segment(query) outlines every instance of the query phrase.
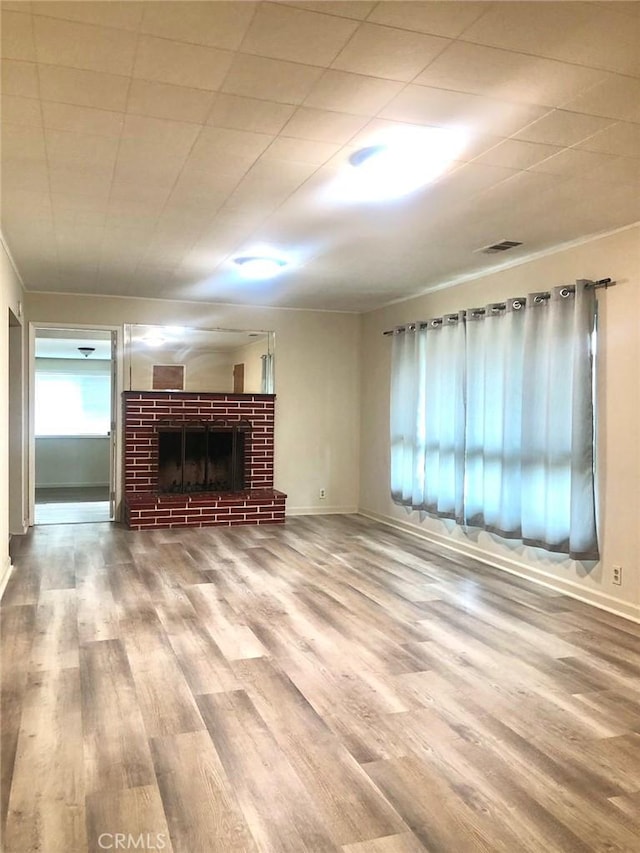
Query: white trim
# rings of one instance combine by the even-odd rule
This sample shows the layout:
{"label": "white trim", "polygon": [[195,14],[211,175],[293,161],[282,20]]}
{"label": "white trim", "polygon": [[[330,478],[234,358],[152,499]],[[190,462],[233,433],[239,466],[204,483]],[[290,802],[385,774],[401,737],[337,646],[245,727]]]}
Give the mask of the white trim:
{"label": "white trim", "polygon": [[640,605],[623,601],[598,590],[589,590],[572,581],[564,580],[539,569],[509,557],[489,554],[481,548],[470,543],[454,540],[435,532],[423,530],[410,523],[388,517],[369,510],[359,509],[358,514],[396,529],[406,532],[458,554],[475,559],[484,564],[517,576],[636,623],[640,623]]}
{"label": "white trim", "polygon": [[640,226],[640,220],[630,224],[606,231],[598,232],[563,243],[504,262],[483,270],[462,274],[425,288],[411,295],[396,298],[363,313],[371,313],[396,304],[407,302],[443,290],[449,289],[464,283],[481,279],[512,268],[527,264],[533,261],[620,233]]}
{"label": "white trim", "polygon": [[[315,313],[345,314],[358,316],[364,312],[355,310],[316,308],[304,308],[288,306],[278,306],[256,303],[247,304],[243,303],[214,302],[203,300],[176,299],[172,297],[145,296],[110,294],[105,293],[28,290],[24,288],[26,293],[51,297],[65,296],[76,298],[84,297],[123,300],[147,301],[191,305],[196,305],[200,307],[216,307],[245,308],[262,311],[283,311]],[[172,325],[168,322],[149,324],[141,323],[130,323],[130,325]],[[100,328],[98,325],[90,328]],[[44,324],[38,323],[39,326]]]}
{"label": "white trim", "polygon": [[5,559],[5,563],[0,573],[0,601],[3,596],[6,589],[7,584],[10,577],[13,566],[9,555],[7,555]]}
{"label": "white trim", "polygon": [[341,514],[357,514],[359,509],[355,506],[313,506],[309,507],[286,507],[286,516],[322,515]]}
{"label": "white trim", "polygon": [[[116,334],[116,401],[120,401],[124,387],[124,358],[123,325],[111,324],[66,323],[43,321],[30,321],[28,325],[28,386],[26,395],[28,426],[28,464],[29,478],[28,525],[32,527],[35,523],[35,444],[36,444],[34,411],[35,375],[35,345],[36,331],[40,329],[108,331]],[[116,452],[117,463],[112,485],[116,498],[113,522],[120,520],[120,500],[122,477],[122,462],[120,453]],[[122,407],[116,403],[115,410],[112,414],[116,423],[115,435],[111,436],[111,440],[117,443],[122,432]]]}

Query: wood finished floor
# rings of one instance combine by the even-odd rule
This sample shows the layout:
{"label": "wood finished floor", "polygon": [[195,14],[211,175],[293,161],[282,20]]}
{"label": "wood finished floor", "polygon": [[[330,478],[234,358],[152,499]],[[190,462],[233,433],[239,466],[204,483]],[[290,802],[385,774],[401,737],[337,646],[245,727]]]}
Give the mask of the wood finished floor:
{"label": "wood finished floor", "polygon": [[640,627],[464,558],[442,555],[419,540],[356,516],[290,519],[284,527],[131,532],[109,524],[40,527],[18,541],[13,572],[2,603],[2,826],[5,853],[99,851],[114,839],[101,833],[132,835],[127,849],[162,849],[179,853],[227,853],[231,851],[340,851],[344,853],[640,851]]}

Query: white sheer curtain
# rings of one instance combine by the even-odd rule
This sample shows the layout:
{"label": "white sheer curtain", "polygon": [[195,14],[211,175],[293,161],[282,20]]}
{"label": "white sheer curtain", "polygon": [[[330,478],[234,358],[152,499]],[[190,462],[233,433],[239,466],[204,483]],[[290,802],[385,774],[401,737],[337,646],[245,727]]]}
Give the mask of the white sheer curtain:
{"label": "white sheer curtain", "polygon": [[[394,335],[392,393],[391,486],[394,500],[411,507],[462,521],[464,474],[464,327],[456,316],[447,321],[422,327],[408,326],[403,334]],[[430,369],[431,364],[439,364],[439,370]]]}
{"label": "white sheer curtain", "polygon": [[398,503],[552,551],[569,554],[573,559],[598,559],[595,513],[593,458],[592,337],[595,320],[595,294],[584,282],[578,282],[574,290],[559,287],[550,294],[535,294],[477,311],[469,311],[427,323],[408,326],[393,338],[391,404],[391,496]]}

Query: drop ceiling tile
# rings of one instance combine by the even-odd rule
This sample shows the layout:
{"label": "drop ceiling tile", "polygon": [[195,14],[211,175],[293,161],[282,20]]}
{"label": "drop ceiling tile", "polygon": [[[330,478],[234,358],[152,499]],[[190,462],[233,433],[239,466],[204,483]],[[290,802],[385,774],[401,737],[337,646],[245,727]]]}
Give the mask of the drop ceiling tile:
{"label": "drop ceiling tile", "polygon": [[[48,193],[49,189],[47,164],[44,158],[23,158],[18,155],[9,157],[8,152],[3,150],[2,179],[2,191],[21,191],[37,193]],[[10,220],[8,213],[9,207],[3,210],[5,220]]]}
{"label": "drop ceiling tile", "polygon": [[37,58],[40,63],[64,66],[116,74],[129,74],[132,70],[137,38],[134,33],[55,19],[41,16],[34,16],[34,36]]}
{"label": "drop ceiling tile", "polygon": [[266,213],[274,212],[283,204],[290,193],[285,190],[278,191],[258,180],[246,178],[239,185],[228,200],[227,204],[236,209],[258,209]]}
{"label": "drop ceiling tile", "polygon": [[562,146],[571,146],[578,143],[613,123],[611,120],[597,117],[555,109],[519,132],[517,138],[529,141]]}
{"label": "drop ceiling tile", "polygon": [[551,106],[558,106],[592,86],[604,77],[605,72],[524,54],[456,41],[439,56],[413,81],[427,86],[477,94],[499,99]]}
{"label": "drop ceiling tile", "polygon": [[124,121],[124,113],[46,101],[41,101],[44,127],[71,132],[118,138],[121,133]]}
{"label": "drop ceiling tile", "polygon": [[64,0],[47,0],[43,2],[31,2],[33,13],[61,19],[127,30],[136,31],[142,19],[144,4],[137,2],[120,2],[120,0],[93,0],[93,2],[64,2]]}
{"label": "drop ceiling tile", "polygon": [[242,52],[261,56],[313,65],[328,66],[345,45],[358,26],[355,21],[269,3],[260,5],[242,42]]}
{"label": "drop ceiling tile", "polygon": [[215,97],[214,104],[207,120],[208,124],[226,128],[252,131],[270,134],[277,134],[284,126],[295,110],[293,105],[261,100],[222,93],[217,93]]}
{"label": "drop ceiling tile", "polygon": [[204,228],[194,247],[218,246],[229,244],[235,244],[245,239],[246,235],[255,230],[262,221],[261,216],[252,216],[245,214],[239,214],[233,210],[222,209],[215,217],[209,225]]}
{"label": "drop ceiling tile", "polygon": [[138,232],[141,230],[148,234],[152,234],[157,224],[159,217],[157,213],[151,213],[143,211],[122,211],[112,212],[110,209],[106,218],[106,228],[112,228],[116,227],[130,229]]}
{"label": "drop ceiling tile", "polygon": [[480,2],[405,2],[398,0],[394,2],[380,2],[366,20],[371,22],[444,37],[455,38],[474,22],[489,8],[489,4]]}
{"label": "drop ceiling tile", "polygon": [[121,149],[126,157],[127,152],[145,149],[150,157],[165,158],[186,158],[202,127],[194,123],[181,122],[164,119],[129,114],[125,118],[121,141]]}
{"label": "drop ceiling tile", "polygon": [[365,124],[368,120],[366,117],[315,109],[307,107],[300,107],[281,132],[285,136],[341,144],[347,143]]}
{"label": "drop ceiling tile", "polygon": [[361,26],[345,48],[332,63],[332,68],[378,77],[407,82],[411,80],[450,43],[447,39],[365,23]]}
{"label": "drop ceiling tile", "polygon": [[20,124],[12,124],[3,120],[2,127],[2,153],[3,159],[19,158],[33,160],[46,160],[46,153],[43,128],[39,127]]}
{"label": "drop ceiling tile", "polygon": [[635,0],[620,0],[612,7],[610,0],[604,0],[601,2],[597,2],[596,5],[609,11],[614,11],[621,14],[627,14],[636,19],[640,17],[640,4]]}
{"label": "drop ceiling tile", "polygon": [[26,13],[31,13],[32,9],[32,3],[27,0],[0,0],[0,11],[16,11]]}
{"label": "drop ceiling tile", "polygon": [[51,199],[48,191],[42,191],[13,189],[9,190],[4,185],[2,188],[2,195],[3,205],[7,205],[7,209],[11,209],[11,220],[14,224],[21,219],[27,218],[27,224],[31,216],[47,216],[52,214]]}
{"label": "drop ceiling tile", "polygon": [[178,3],[166,2],[144,2],[144,16],[140,30],[146,34],[189,43],[233,50],[238,48],[254,13],[256,4],[251,2],[194,2],[187,0]]}
{"label": "drop ceiling tile", "polygon": [[552,3],[544,7],[544,14],[537,2],[497,3],[462,35],[463,40],[532,54],[578,64],[626,73],[640,74],[640,53],[637,48],[640,38],[638,30],[639,22],[590,3]]}
{"label": "drop ceiling tile", "polygon": [[327,70],[315,84],[304,101],[305,106],[313,107],[359,115],[373,116],[393,99],[403,89],[403,83],[335,70]]}
{"label": "drop ceiling tile", "polygon": [[173,191],[175,193],[179,193],[184,199],[189,193],[199,198],[211,195],[227,195],[231,193],[246,172],[246,168],[238,169],[235,174],[215,169],[195,169],[189,161],[179,176]]}
{"label": "drop ceiling tile", "polygon": [[230,51],[193,45],[147,36],[141,36],[139,42],[133,74],[134,77],[188,87],[213,91],[219,88],[229,68],[233,55]]}
{"label": "drop ceiling tile", "polygon": [[[429,198],[430,203],[440,207],[444,205],[445,209],[456,204],[460,204],[466,207],[472,197],[495,186],[517,174],[516,170],[503,167],[491,166],[474,162],[462,165],[425,189],[425,196]],[[463,224],[453,210],[456,230]]]}
{"label": "drop ceiling tile", "polygon": [[160,216],[168,198],[166,194],[163,200],[159,197],[153,200],[147,200],[135,198],[126,198],[114,197],[113,188],[108,203],[107,213],[110,217],[125,216],[136,216],[147,220],[156,219]]}
{"label": "drop ceiling tile", "polygon": [[263,158],[256,163],[243,179],[233,193],[229,201],[233,205],[256,205],[262,208],[269,206],[274,209],[283,203],[292,193],[296,191],[313,172],[317,166],[309,163],[295,162],[276,162]]}
{"label": "drop ceiling tile", "polygon": [[234,59],[222,88],[224,92],[248,97],[300,105],[322,73],[322,69],[310,66],[253,56],[238,54]]}
{"label": "drop ceiling tile", "polygon": [[502,166],[515,169],[527,169],[562,150],[558,146],[545,145],[512,139],[508,139],[478,157],[474,162],[484,164],[496,166]]}
{"label": "drop ceiling tile", "polygon": [[613,74],[607,74],[603,80],[579,96],[568,101],[562,105],[563,109],[572,111],[615,119],[636,122],[640,122],[640,80]]}
{"label": "drop ceiling tile", "polygon": [[81,106],[85,106],[109,110],[125,110],[127,93],[130,78],[97,72],[67,68],[50,65],[39,65],[38,69],[42,99]]}
{"label": "drop ceiling tile", "polygon": [[214,168],[223,174],[225,170],[225,161],[232,166],[231,173],[236,175],[238,167],[243,168],[243,172],[258,158],[274,139],[272,135],[253,132],[211,127],[205,127],[191,153],[189,160],[190,166],[195,169],[205,169]]}
{"label": "drop ceiling tile", "polygon": [[39,100],[8,95],[3,95],[2,102],[2,120],[5,122],[38,126],[42,126],[42,117]]}
{"label": "drop ceiling tile", "polygon": [[74,164],[80,167],[91,166],[105,176],[111,176],[120,140],[116,137],[98,136],[75,133],[48,128],[45,132],[45,138],[47,150],[47,157],[51,168],[61,165],[67,165]]}
{"label": "drop ceiling tile", "polygon": [[2,11],[2,27],[0,39],[1,58],[20,60],[35,61],[36,57],[33,35],[32,19],[30,15],[12,11]]}
{"label": "drop ceiling tile", "polygon": [[60,225],[73,228],[84,224],[97,227],[103,227],[106,219],[106,212],[104,209],[100,210],[79,210],[73,207],[69,207],[62,207],[56,208],[55,217],[56,226]]}
{"label": "drop ceiling tile", "polygon": [[264,156],[265,158],[277,160],[294,161],[319,165],[323,164],[339,150],[340,146],[324,142],[319,142],[301,139],[287,138],[281,135],[272,144]]}
{"label": "drop ceiling tile", "polygon": [[[141,178],[138,178],[138,182],[126,181],[117,176],[112,183],[110,195],[110,203],[115,204],[120,201],[141,204],[146,204],[154,208],[161,208],[168,197],[171,190],[171,185],[160,186],[152,181],[143,183]],[[120,160],[120,168],[127,170],[127,164]]]}
{"label": "drop ceiling tile", "polygon": [[163,83],[134,79],[131,84],[126,112],[148,116],[203,124],[213,103],[214,93],[207,91]]}
{"label": "drop ceiling tile", "polygon": [[355,20],[364,20],[374,8],[377,2],[365,2],[365,0],[317,0],[317,3],[312,0],[292,0],[292,2],[281,1],[280,5],[291,6],[311,11],[321,12],[330,15],[341,17],[351,18]]}
{"label": "drop ceiling tile", "polygon": [[640,125],[622,122],[618,122],[602,130],[580,143],[577,147],[589,151],[632,157],[640,157]]}
{"label": "drop ceiling tile", "polygon": [[71,165],[70,164],[52,166],[49,170],[51,193],[62,193],[74,195],[86,195],[101,201],[108,199],[111,180],[111,174],[102,172],[98,169],[87,166]]}
{"label": "drop ceiling tile", "polygon": [[634,187],[640,197],[640,158],[617,157],[611,159],[607,162],[602,164],[593,170],[591,176],[597,180],[616,185],[620,185]]}
{"label": "drop ceiling tile", "polygon": [[206,192],[202,190],[194,191],[190,189],[186,190],[177,182],[167,202],[167,209],[176,211],[181,210],[188,214],[197,211],[209,217],[213,217],[228,198],[228,194],[224,193],[220,193]]}
{"label": "drop ceiling tile", "polygon": [[15,60],[3,59],[1,65],[0,80],[3,94],[11,95],[30,98],[39,98],[37,70],[36,63]]}
{"label": "drop ceiling tile", "polygon": [[491,99],[480,96],[414,85],[409,85],[380,112],[381,117],[399,121],[440,126],[457,126],[466,129],[471,133],[487,133],[499,136],[509,136],[545,114],[548,109],[538,106]]}
{"label": "drop ceiling tile", "polygon": [[549,158],[534,165],[532,171],[548,173],[562,177],[573,177],[579,175],[587,175],[593,170],[613,159],[612,155],[590,152],[575,148],[566,148]]}
{"label": "drop ceiling tile", "polygon": [[80,216],[85,216],[86,214],[106,216],[108,204],[108,196],[93,196],[79,195],[62,192],[51,193],[52,207],[56,221],[60,216],[74,213]]}
{"label": "drop ceiling tile", "polygon": [[142,146],[141,150],[124,151],[120,149],[114,173],[114,185],[130,184],[132,188],[137,186],[142,187],[153,187],[154,192],[170,191],[186,161],[182,157],[166,158],[150,158]]}

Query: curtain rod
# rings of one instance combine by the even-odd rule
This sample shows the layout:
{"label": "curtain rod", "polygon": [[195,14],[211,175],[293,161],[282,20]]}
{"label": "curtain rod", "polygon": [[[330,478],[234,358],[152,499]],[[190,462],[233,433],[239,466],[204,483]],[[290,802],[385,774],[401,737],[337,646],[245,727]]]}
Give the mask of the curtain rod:
{"label": "curtain rod", "polygon": [[[442,317],[427,321],[421,321],[407,325],[415,327],[425,328],[430,325],[440,325],[446,320],[452,322],[454,317],[457,321],[457,312],[446,314]],[[587,282],[586,287],[596,289],[608,288],[618,284],[610,278],[605,278],[594,282]],[[382,332],[384,336],[387,336],[400,333],[405,331],[406,326],[402,326]],[[575,291],[575,285],[570,285],[562,288],[562,295],[566,296]],[[552,294],[549,292],[541,293],[536,296],[536,301],[543,301],[549,299]],[[477,316],[486,313],[486,309],[482,308],[476,309],[468,309],[473,315]],[[495,303],[491,306],[497,310],[502,310],[506,308],[506,303]]]}

